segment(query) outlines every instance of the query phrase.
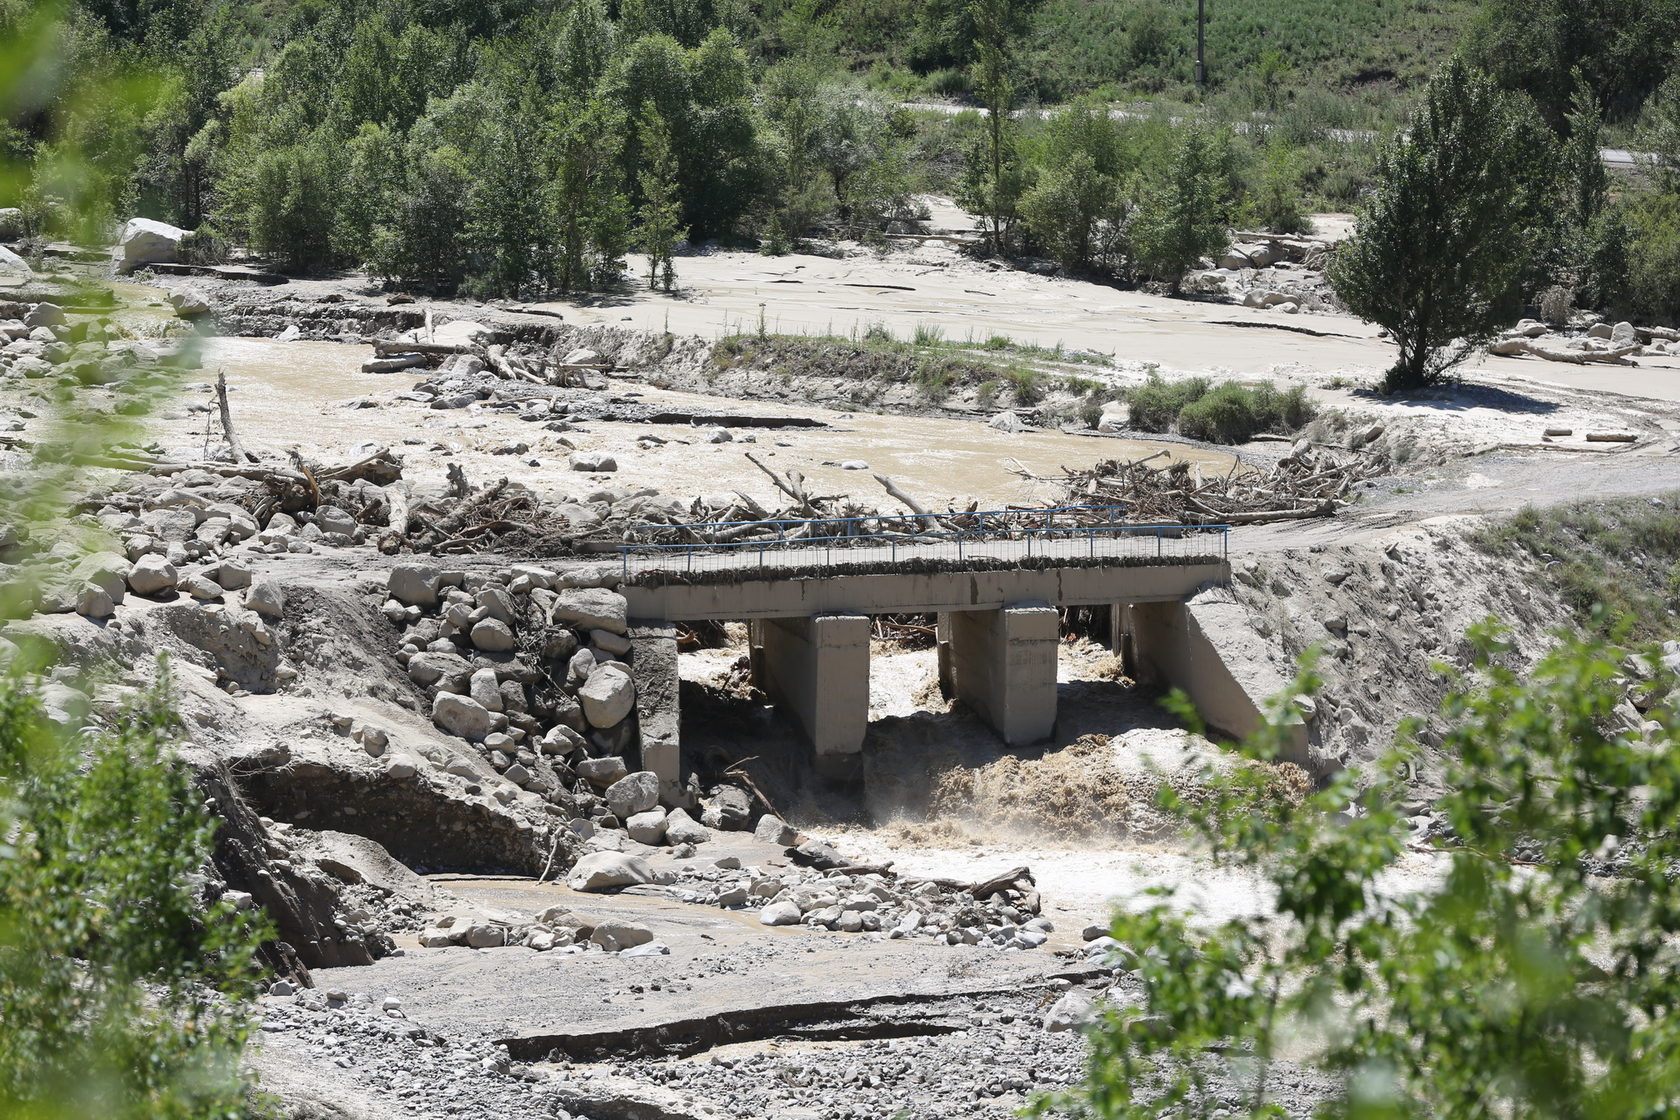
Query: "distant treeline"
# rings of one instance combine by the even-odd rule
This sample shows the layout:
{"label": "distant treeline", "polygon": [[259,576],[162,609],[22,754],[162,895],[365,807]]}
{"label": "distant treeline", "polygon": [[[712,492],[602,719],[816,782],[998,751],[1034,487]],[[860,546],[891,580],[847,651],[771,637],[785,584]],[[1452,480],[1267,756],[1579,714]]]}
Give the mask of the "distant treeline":
{"label": "distant treeline", "polygon": [[[993,249],[1053,257],[1073,271],[1173,281],[1234,224],[1298,230],[1312,205],[1352,208],[1373,185],[1376,144],[1330,131],[1341,125],[1398,123],[1418,84],[1455,45],[1506,89],[1526,94],[1561,143],[1582,118],[1658,143],[1680,97],[1656,93],[1680,54],[1680,0],[1274,0],[1262,6],[1209,1],[1210,91],[1200,112],[1170,100],[1187,93],[1194,4],[1149,0],[318,0],[81,0],[56,11],[32,0],[0,0],[0,38],[35,18],[58,19],[60,55],[45,66],[60,92],[49,109],[0,120],[0,144],[34,170],[27,183],[0,184],[0,204],[22,204],[32,234],[72,237],[65,215],[154,216],[196,231],[190,252],[210,259],[245,246],[294,271],[363,267],[391,281],[496,296],[617,284],[628,250],[647,252],[649,283],[672,283],[672,248],[683,239],[732,239],[780,252],[815,230],[867,238],[914,214],[917,191],[944,190],[984,217]],[[1650,282],[1670,241],[1680,246],[1680,201],[1660,190],[1615,193],[1594,245],[1593,294],[1652,314],[1676,302]],[[979,114],[918,113],[898,101],[931,91],[1006,110],[1072,97],[1071,108],[994,127]],[[1094,92],[1116,96],[1158,92],[1156,111],[1117,121]]]}

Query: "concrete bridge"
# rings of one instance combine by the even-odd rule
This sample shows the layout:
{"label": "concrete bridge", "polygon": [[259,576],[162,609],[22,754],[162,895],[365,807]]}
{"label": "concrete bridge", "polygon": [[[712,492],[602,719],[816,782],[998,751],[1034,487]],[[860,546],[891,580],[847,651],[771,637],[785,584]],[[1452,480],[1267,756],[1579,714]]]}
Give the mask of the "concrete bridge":
{"label": "concrete bridge", "polygon": [[[1052,737],[1056,725],[1059,607],[1111,606],[1118,650],[1122,629],[1171,616],[1139,613],[1154,605],[1176,606],[1206,584],[1229,580],[1225,527],[1080,524],[1075,511],[1055,511],[1063,515],[1026,526],[998,514],[984,531],[888,535],[854,531],[790,534],[786,540],[724,546],[702,544],[625,546],[622,557],[641,703],[643,766],[677,781],[676,622],[745,621],[749,627],[755,683],[805,732],[818,771],[834,779],[854,779],[868,725],[871,616],[912,613],[937,615],[940,679],[947,694],[962,700],[1009,745],[1028,745]],[[1164,632],[1154,624],[1155,645]]]}

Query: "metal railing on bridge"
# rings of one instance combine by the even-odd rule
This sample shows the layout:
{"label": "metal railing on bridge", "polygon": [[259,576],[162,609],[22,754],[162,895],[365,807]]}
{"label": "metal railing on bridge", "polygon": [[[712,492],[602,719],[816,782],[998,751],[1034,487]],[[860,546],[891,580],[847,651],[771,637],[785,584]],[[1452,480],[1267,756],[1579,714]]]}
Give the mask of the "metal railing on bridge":
{"label": "metal railing on bridge", "polygon": [[988,569],[1099,564],[1175,564],[1221,562],[1228,559],[1228,524],[1127,524],[1122,506],[1074,506],[1049,509],[972,511],[953,514],[729,522],[635,527],[628,535],[645,534],[659,540],[630,540],[618,547],[625,580],[647,573],[681,574],[714,571],[857,569],[888,570],[909,565],[924,569]]}

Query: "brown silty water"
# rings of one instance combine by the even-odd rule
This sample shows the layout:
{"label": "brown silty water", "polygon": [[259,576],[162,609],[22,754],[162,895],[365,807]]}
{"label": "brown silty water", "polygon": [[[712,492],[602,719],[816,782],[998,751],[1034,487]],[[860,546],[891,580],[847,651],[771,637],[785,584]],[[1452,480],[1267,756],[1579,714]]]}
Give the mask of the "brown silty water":
{"label": "brown silty water", "polygon": [[[1022,476],[1052,476],[1108,458],[1137,458],[1165,450],[1161,465],[1180,458],[1224,474],[1235,461],[1227,454],[1180,445],[1039,430],[1010,435],[969,420],[848,413],[763,402],[732,402],[728,411],[764,416],[794,415],[815,418],[826,428],[757,429],[754,444],[706,442],[708,430],[674,425],[592,421],[563,436],[579,450],[610,452],[620,464],[616,475],[584,475],[570,470],[562,438],[508,414],[462,410],[433,410],[420,403],[388,399],[425,379],[413,373],[368,374],[359,368],[371,351],[339,343],[208,337],[198,343],[203,370],[182,403],[213,403],[214,374],[226,371],[235,428],[248,447],[279,453],[294,447],[308,458],[338,463],[361,441],[389,444],[406,458],[408,479],[423,487],[442,485],[449,462],[459,462],[473,481],[508,476],[548,494],[584,494],[608,483],[657,490],[683,499],[704,492],[741,490],[772,509],[784,503],[769,480],[744,457],[749,450],[777,469],[802,471],[813,494],[846,495],[891,505],[869,473],[887,474],[927,503],[977,501],[986,506],[1053,501],[1057,488]],[[202,450],[211,413],[180,411],[154,421],[157,438],[183,455]],[[717,399],[629,384],[615,390],[661,408],[718,411]],[[495,449],[523,443],[530,449],[519,454],[493,454]],[[841,469],[844,461],[866,461],[869,472]],[[651,435],[669,442],[643,448],[636,441]],[[373,407],[352,407],[360,400],[374,401]]]}

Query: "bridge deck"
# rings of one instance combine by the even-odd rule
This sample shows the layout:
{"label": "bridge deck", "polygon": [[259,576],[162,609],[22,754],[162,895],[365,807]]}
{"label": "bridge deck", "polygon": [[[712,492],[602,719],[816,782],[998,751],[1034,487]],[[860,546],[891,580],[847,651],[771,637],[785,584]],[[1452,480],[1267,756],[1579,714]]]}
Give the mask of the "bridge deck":
{"label": "bridge deck", "polygon": [[1225,560],[1213,557],[1157,563],[1105,563],[1085,557],[1062,566],[1006,567],[984,570],[878,571],[874,572],[742,570],[737,579],[622,587],[632,618],[684,621],[806,617],[825,613],[893,614],[1000,609],[1009,604],[1038,601],[1061,607],[1184,600],[1204,584],[1229,580],[1229,568]]}

